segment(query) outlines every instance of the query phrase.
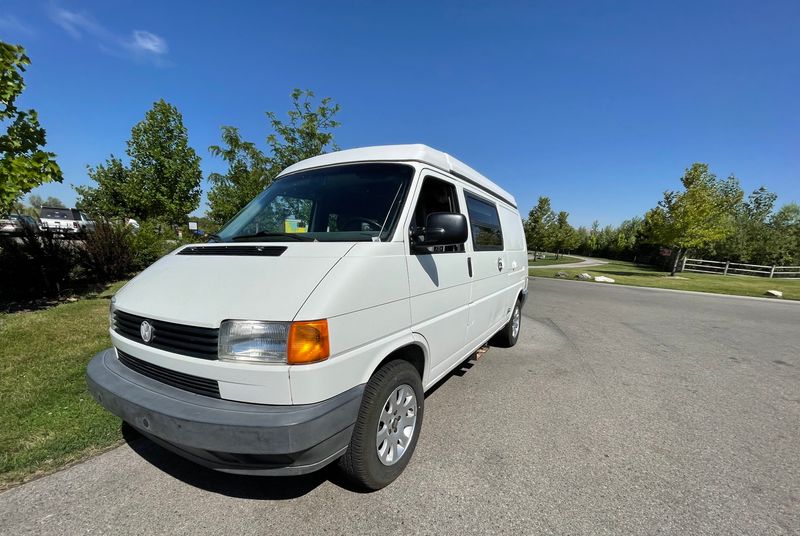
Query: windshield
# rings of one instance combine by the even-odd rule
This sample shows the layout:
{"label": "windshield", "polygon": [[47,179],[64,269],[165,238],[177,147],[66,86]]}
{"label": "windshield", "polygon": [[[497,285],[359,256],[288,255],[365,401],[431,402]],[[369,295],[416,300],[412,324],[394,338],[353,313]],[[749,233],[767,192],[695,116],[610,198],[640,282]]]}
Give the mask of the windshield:
{"label": "windshield", "polygon": [[405,164],[350,164],[295,173],[277,180],[236,215],[217,235],[218,241],[287,241],[291,240],[326,241],[357,241],[388,240],[394,229],[415,169]]}

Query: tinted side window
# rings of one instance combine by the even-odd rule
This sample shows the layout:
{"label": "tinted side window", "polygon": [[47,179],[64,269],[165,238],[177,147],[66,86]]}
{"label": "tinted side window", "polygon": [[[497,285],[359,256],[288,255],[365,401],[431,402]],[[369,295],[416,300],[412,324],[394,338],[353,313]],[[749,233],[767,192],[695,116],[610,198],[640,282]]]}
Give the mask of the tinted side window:
{"label": "tinted side window", "polygon": [[496,205],[465,192],[466,199],[472,234],[473,246],[476,251],[496,251],[503,250],[503,239],[501,226]]}

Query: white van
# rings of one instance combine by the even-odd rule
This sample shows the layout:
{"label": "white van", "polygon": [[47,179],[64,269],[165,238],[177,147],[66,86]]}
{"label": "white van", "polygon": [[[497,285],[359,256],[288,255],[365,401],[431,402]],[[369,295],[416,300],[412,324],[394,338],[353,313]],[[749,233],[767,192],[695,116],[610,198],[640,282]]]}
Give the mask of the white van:
{"label": "white van", "polygon": [[458,160],[423,145],[396,145],[345,150],[312,158],[289,167],[206,244],[185,246],[167,255],[126,284],[112,300],[110,312],[112,347],[94,357],[86,370],[90,391],[100,404],[157,443],[204,466],[231,473],[282,475],[308,473],[337,460],[349,478],[367,489],[378,489],[392,482],[409,462],[423,423],[424,393],[489,340],[497,346],[512,346],[520,335],[521,307],[527,295],[527,254],[521,219],[513,196]]}

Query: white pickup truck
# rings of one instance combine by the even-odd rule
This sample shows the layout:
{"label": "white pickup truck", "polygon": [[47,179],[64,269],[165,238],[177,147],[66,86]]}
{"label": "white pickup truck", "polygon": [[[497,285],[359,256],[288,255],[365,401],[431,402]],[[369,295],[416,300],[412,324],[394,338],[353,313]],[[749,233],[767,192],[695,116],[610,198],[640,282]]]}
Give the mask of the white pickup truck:
{"label": "white pickup truck", "polygon": [[80,234],[95,230],[95,222],[89,218],[82,212],[76,209],[72,209],[53,207],[46,207],[42,206],[40,212],[40,225],[42,230],[60,234]]}

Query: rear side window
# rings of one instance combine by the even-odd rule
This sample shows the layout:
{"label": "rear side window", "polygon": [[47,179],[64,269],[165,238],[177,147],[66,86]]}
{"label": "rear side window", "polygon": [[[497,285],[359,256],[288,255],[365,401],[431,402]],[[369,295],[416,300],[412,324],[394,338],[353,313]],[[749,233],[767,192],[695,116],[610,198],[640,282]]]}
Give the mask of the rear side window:
{"label": "rear side window", "polygon": [[501,226],[496,205],[475,196],[465,191],[467,207],[471,226],[473,246],[475,251],[498,251],[503,250],[503,238]]}

